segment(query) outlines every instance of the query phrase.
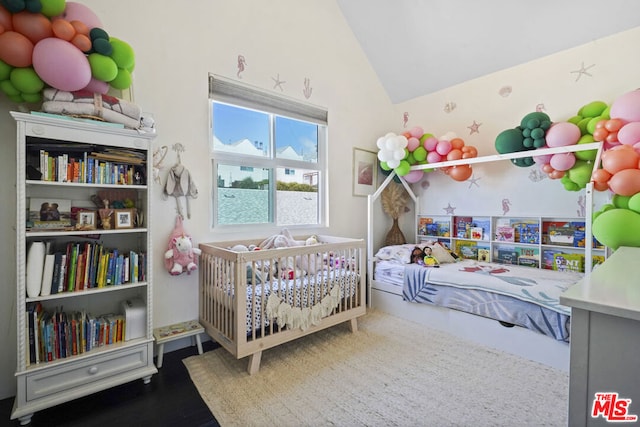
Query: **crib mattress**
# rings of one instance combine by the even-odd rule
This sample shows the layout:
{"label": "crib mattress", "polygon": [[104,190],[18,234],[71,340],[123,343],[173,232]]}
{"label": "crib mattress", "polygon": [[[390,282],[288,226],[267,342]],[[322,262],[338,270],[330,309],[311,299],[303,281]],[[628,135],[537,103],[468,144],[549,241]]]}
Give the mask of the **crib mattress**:
{"label": "crib mattress", "polygon": [[488,263],[467,260],[462,262],[443,264],[438,268],[429,268],[408,264],[402,264],[390,261],[380,261],[376,263],[375,280],[398,287],[404,299],[411,302],[433,304],[478,315],[527,328],[565,342],[569,342],[570,318],[570,308],[560,304],[559,295],[580,279],[583,275],[519,266]]}

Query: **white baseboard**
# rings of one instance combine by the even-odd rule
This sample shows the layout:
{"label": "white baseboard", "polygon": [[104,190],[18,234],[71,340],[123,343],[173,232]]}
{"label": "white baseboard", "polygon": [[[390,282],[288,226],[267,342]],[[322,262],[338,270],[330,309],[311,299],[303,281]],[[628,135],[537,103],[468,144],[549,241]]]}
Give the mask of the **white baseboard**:
{"label": "white baseboard", "polygon": [[509,328],[501,325],[498,321],[455,310],[427,304],[410,303],[402,300],[400,295],[372,288],[371,293],[371,302],[373,307],[394,316],[446,332],[458,337],[519,356],[567,372],[569,371],[569,344],[558,341],[552,338],[518,326]]}

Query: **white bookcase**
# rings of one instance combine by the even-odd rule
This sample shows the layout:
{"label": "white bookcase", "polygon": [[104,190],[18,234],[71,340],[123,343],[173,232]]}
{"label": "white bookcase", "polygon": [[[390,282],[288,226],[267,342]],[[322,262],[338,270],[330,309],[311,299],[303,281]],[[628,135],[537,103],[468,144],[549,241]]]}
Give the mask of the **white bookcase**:
{"label": "white bookcase", "polygon": [[[516,264],[549,269],[579,269],[584,271],[584,218],[463,215],[439,215],[419,214],[417,220],[416,242],[437,240],[464,258],[509,264]],[[594,244],[592,251],[593,265],[603,262],[607,251],[603,246]]]}
{"label": "white bookcase", "polygon": [[[112,125],[45,115],[11,112],[17,126],[16,233],[17,262],[16,266],[17,366],[16,370],[17,392],[11,417],[27,425],[34,412],[133,380],[142,379],[146,384],[157,371],[153,363],[152,264],[150,174],[152,136]],[[30,249],[44,246],[49,253],[71,254],[66,269],[68,275],[58,274],[44,280],[39,289],[35,289],[33,280],[42,275],[41,258]],[[122,334],[132,325],[124,323],[125,302],[132,303],[144,314],[136,313],[145,323],[136,336]],[[58,204],[58,211],[50,218],[31,213],[43,201]],[[101,222],[96,196],[110,201],[109,210],[102,210],[105,220]],[[69,279],[70,259],[75,258],[75,280]],[[108,266],[108,257],[114,258],[111,271],[101,272],[102,265]],[[76,219],[67,220],[67,206]],[[101,172],[100,163],[113,173]],[[42,313],[41,317],[32,314],[33,308]],[[109,149],[116,158],[107,158]],[[41,173],[50,171],[51,179]],[[52,167],[58,172],[54,178]]]}

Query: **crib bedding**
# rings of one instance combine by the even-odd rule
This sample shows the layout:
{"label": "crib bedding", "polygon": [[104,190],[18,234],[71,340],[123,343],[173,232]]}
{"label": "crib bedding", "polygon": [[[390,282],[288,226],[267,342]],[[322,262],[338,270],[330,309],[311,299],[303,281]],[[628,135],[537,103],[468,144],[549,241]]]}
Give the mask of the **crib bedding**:
{"label": "crib bedding", "polygon": [[559,304],[559,295],[570,286],[576,283],[583,276],[576,273],[564,273],[522,266],[498,264],[467,260],[459,262],[443,264],[438,268],[430,268],[388,261],[376,262],[375,279],[398,287],[406,301],[432,304],[463,311],[520,326],[533,330],[561,341],[569,341],[570,308]]}
{"label": "crib bedding", "polygon": [[307,308],[310,312],[300,316],[300,324],[292,324],[284,315],[277,316],[278,326],[293,328],[299,327],[305,329],[326,315],[326,311],[331,307],[330,301],[355,296],[360,277],[357,273],[344,268],[322,270],[314,275],[309,275],[295,279],[273,280],[253,286],[247,286],[246,305],[247,310],[246,321],[247,335],[255,329],[270,325],[267,319],[262,326],[262,314],[277,302],[286,304],[291,307],[306,311],[303,307]]}

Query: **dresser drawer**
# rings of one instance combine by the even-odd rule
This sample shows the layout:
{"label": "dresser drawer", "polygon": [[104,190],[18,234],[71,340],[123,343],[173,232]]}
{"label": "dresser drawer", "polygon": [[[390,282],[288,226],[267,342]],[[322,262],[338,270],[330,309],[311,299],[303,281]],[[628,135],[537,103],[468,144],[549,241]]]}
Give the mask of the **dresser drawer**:
{"label": "dresser drawer", "polygon": [[141,345],[98,355],[72,363],[46,369],[26,376],[26,400],[30,401],[38,399],[113,377],[127,372],[146,367],[148,363],[148,345]]}

